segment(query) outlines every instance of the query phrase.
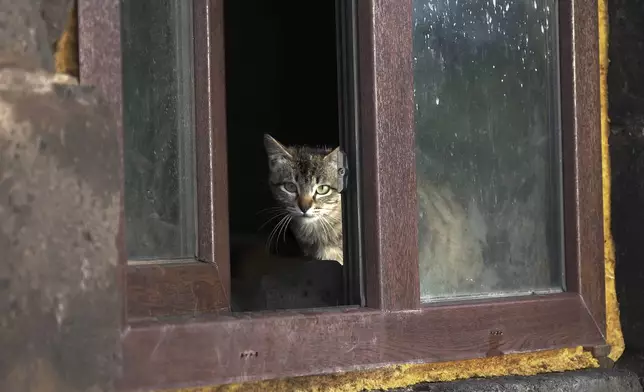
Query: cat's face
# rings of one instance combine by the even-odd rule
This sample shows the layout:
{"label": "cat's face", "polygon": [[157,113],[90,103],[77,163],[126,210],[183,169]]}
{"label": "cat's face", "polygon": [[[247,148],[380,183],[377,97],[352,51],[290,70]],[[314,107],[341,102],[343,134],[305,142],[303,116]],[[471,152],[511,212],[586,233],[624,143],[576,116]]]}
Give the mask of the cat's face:
{"label": "cat's face", "polygon": [[337,165],[339,148],[332,150],[318,149],[300,146],[284,146],[268,135],[264,135],[264,143],[268,158],[269,170],[269,184],[274,198],[278,205],[291,215],[295,219],[304,224],[341,219],[339,212],[341,208],[341,195],[337,190]]}

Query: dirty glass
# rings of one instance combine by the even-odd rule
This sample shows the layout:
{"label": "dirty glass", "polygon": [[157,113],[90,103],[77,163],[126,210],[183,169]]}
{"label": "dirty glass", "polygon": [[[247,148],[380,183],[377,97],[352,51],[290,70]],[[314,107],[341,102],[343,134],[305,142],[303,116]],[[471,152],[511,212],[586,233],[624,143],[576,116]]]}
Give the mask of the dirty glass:
{"label": "dirty glass", "polygon": [[195,187],[192,53],[192,2],[184,0],[126,0],[121,2],[122,17],[123,121],[124,137],[126,242],[129,259],[194,257],[195,243]]}
{"label": "dirty glass", "polygon": [[440,0],[413,0],[413,55],[419,213],[420,280],[422,301],[450,298],[561,291],[563,282],[561,168],[558,60],[557,7],[555,0],[500,0],[478,1]]}

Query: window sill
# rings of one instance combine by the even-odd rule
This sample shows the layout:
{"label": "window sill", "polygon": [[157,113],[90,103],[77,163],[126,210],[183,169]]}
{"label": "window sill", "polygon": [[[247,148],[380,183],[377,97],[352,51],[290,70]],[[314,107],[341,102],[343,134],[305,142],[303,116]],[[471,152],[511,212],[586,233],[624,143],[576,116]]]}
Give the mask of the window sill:
{"label": "window sill", "polygon": [[572,293],[447,305],[408,311],[382,312],[371,309],[342,309],[334,311],[293,311],[204,316],[163,321],[153,320],[134,322],[124,334],[123,341],[125,371],[122,383],[125,390],[164,388],[185,385],[211,385],[320,374],[327,374],[407,363],[445,362],[569,347],[604,345],[604,338],[579,295]]}

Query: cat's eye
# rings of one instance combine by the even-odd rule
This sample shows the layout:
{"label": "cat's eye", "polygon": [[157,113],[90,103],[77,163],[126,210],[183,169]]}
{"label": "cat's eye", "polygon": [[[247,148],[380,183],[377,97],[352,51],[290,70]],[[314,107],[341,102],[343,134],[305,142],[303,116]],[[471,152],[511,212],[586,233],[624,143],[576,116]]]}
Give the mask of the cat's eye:
{"label": "cat's eye", "polygon": [[319,195],[326,195],[330,193],[331,189],[329,186],[325,185],[319,185],[316,190],[316,193]]}
{"label": "cat's eye", "polygon": [[287,183],[282,184],[282,188],[286,191],[290,193],[294,193],[297,192],[297,186],[296,184],[291,182],[287,182]]}

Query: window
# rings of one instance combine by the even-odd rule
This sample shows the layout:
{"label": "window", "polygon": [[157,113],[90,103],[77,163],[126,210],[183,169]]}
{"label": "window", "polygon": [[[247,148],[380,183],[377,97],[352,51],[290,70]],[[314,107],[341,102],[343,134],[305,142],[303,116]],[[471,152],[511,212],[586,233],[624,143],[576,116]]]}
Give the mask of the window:
{"label": "window", "polygon": [[123,105],[124,145],[125,189],[126,245],[129,260],[154,259],[180,259],[195,255],[195,198],[196,182],[194,158],[194,125],[192,39],[192,1],[177,2],[164,0],[158,3],[122,1],[121,8],[122,35]]}
{"label": "window", "polygon": [[413,4],[413,54],[417,175],[419,214],[419,240],[421,297],[427,301],[465,296],[511,295],[560,291],[564,288],[562,244],[561,132],[559,108],[558,29],[556,1],[552,0],[535,1],[457,2],[429,0],[415,0]]}
{"label": "window", "polygon": [[[258,61],[247,68],[234,66],[235,50],[259,54],[282,53],[300,83],[283,86],[287,103],[312,76],[292,64],[305,43],[267,50],[267,46],[305,34],[315,12],[298,11],[302,22],[270,31],[254,23],[237,24],[223,0],[165,1],[149,9],[137,2],[80,0],[81,80],[103,89],[123,119],[125,182],[125,220],[130,262],[122,261],[128,277],[124,288],[128,327],[123,336],[124,364],[123,386],[131,389],[214,384],[334,372],[396,363],[447,361],[582,345],[603,346],[605,333],[596,6],[577,0],[527,2],[520,0],[457,4],[440,0],[337,1],[334,10],[319,10],[335,23],[328,36],[336,36],[334,64],[338,66],[321,85],[335,80],[337,96],[319,100],[338,104],[323,121],[338,122],[336,136],[348,159],[345,222],[344,298],[337,307],[238,313],[232,297],[234,214],[247,213],[231,199],[234,185],[229,176],[244,138],[230,138],[232,113],[243,119],[244,106],[226,107],[244,101],[244,88],[252,88],[273,61]],[[256,46],[230,44],[236,27],[257,40]],[[265,24],[286,9],[264,3]],[[250,8],[237,21],[252,21]],[[284,39],[271,41],[270,34],[279,31]]]}

